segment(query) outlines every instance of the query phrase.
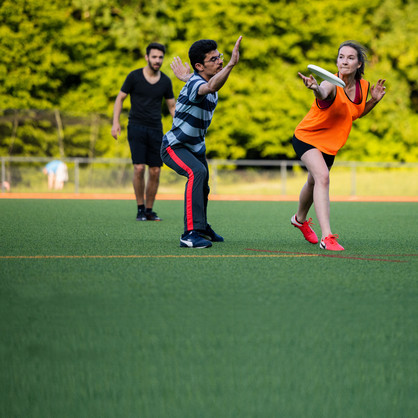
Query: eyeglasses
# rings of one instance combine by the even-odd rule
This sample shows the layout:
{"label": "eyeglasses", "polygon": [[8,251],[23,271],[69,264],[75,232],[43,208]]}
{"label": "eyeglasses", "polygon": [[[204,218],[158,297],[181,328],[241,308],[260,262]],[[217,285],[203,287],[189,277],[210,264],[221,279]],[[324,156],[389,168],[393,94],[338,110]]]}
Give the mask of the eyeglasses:
{"label": "eyeglasses", "polygon": [[224,56],[224,54],[220,53],[219,56],[214,56],[209,59],[209,60],[203,62],[212,62],[214,63],[220,60],[222,61]]}

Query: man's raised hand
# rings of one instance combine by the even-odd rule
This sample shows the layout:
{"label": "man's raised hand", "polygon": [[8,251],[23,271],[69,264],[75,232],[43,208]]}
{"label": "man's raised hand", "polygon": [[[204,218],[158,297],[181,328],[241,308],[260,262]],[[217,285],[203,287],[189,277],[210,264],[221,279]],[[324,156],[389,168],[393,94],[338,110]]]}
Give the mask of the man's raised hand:
{"label": "man's raised hand", "polygon": [[188,81],[188,80],[191,76],[191,71],[190,67],[188,63],[182,63],[181,59],[177,56],[178,57],[174,57],[173,61],[170,65],[171,69],[172,69],[175,76],[180,80],[184,82]]}

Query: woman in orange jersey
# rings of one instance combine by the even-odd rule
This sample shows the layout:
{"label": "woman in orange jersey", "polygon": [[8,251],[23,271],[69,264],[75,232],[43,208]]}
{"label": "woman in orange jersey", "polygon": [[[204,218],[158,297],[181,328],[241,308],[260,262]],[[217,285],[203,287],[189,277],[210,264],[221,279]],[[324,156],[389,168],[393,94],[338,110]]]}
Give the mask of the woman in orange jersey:
{"label": "woman in orange jersey", "polygon": [[[291,219],[291,224],[301,230],[306,240],[314,244],[318,243],[318,239],[312,228],[312,218],[307,219],[308,212],[313,202],[322,233],[320,244],[320,249],[339,251],[345,250],[337,241],[339,237],[331,232],[330,221],[329,172],[336,154],[344,145],[348,137],[353,121],[368,114],[385,95],[385,79],[379,79],[376,85],[369,86],[369,82],[363,79],[366,56],[364,47],[352,41],[347,41],[340,45],[336,62],[338,70],[337,76],[345,82],[346,87],[339,87],[324,80],[320,85],[312,75],[308,77],[298,73],[307,88],[313,90],[315,100],[305,118],[300,122],[295,131],[293,139],[293,146],[297,155],[305,165],[308,171],[307,181],[301,190],[297,212]],[[370,100],[366,99],[370,92]]]}

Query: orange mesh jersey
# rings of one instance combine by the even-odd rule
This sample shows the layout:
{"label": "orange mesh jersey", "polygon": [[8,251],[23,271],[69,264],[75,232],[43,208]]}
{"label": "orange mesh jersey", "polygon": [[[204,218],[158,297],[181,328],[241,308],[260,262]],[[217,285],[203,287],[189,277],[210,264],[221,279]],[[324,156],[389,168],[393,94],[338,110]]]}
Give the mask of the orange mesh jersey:
{"label": "orange mesh jersey", "polygon": [[315,147],[322,152],[332,155],[336,155],[346,142],[352,126],[352,122],[361,116],[365,108],[369,87],[369,82],[362,79],[360,81],[360,96],[357,104],[350,100],[342,87],[336,87],[336,97],[328,107],[321,107],[321,103],[316,99],[313,103],[308,113],[296,128],[295,133],[296,138]]}

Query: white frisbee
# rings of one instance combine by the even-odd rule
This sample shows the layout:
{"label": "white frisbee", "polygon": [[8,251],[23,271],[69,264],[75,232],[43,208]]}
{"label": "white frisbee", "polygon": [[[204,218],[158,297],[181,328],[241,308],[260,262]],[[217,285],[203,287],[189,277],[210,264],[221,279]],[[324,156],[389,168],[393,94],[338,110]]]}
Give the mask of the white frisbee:
{"label": "white frisbee", "polygon": [[326,80],[333,84],[337,86],[344,87],[346,86],[343,80],[342,80],[330,72],[318,66],[311,64],[310,63],[307,67],[310,71],[320,77],[324,80]]}

